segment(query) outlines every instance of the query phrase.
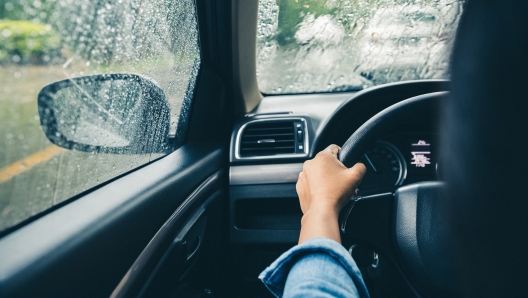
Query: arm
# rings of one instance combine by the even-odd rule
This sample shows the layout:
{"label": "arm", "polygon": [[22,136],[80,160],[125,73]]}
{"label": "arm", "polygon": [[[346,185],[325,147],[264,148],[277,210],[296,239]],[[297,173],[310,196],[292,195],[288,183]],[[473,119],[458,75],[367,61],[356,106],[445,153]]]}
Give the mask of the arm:
{"label": "arm", "polygon": [[357,164],[351,169],[346,168],[337,158],[337,154],[340,148],[335,145],[331,145],[311,160],[305,163],[297,184],[297,189],[303,214],[299,244],[282,255],[258,276],[276,297],[369,297],[368,291],[357,266],[348,252],[341,244],[338,222],[339,212],[353,194],[366,170],[364,164]]}

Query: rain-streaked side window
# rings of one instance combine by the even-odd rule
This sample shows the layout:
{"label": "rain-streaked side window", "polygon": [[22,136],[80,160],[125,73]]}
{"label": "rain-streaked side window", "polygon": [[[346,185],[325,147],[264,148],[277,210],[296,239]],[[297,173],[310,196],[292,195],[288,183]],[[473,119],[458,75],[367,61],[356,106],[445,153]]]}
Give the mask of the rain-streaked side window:
{"label": "rain-streaked side window", "polygon": [[47,209],[113,178],[165,155],[175,149],[187,116],[189,103],[200,63],[196,14],[193,0],[0,0],[0,231],[14,226]]}
{"label": "rain-streaked side window", "polygon": [[381,84],[406,80],[429,79],[447,79],[449,75],[449,58],[464,0],[260,0],[257,39],[257,77],[260,90],[266,94],[331,92],[359,90]]}

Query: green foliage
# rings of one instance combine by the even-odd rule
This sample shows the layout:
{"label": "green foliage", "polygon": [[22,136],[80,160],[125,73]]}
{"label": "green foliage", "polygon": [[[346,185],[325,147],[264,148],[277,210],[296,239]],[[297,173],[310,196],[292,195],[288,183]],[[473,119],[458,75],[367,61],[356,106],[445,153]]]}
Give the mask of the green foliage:
{"label": "green foliage", "polygon": [[418,5],[425,6],[431,5],[438,0],[366,0],[362,1],[358,0],[276,0],[279,7],[278,22],[278,33],[273,37],[277,42],[280,47],[286,48],[297,47],[295,36],[300,24],[305,20],[308,15],[312,15],[316,20],[319,16],[326,15],[330,15],[334,20],[342,25],[348,35],[352,36],[356,33],[358,26],[361,26],[364,21],[369,19],[379,9],[385,9],[389,7]]}
{"label": "green foliage", "polygon": [[336,8],[329,7],[326,0],[279,0],[279,17],[278,28],[279,32],[276,38],[277,42],[281,46],[295,45],[295,39],[294,37],[299,25],[307,14],[313,14],[316,19],[319,15],[330,14],[334,14]]}
{"label": "green foliage", "polygon": [[49,23],[50,18],[52,17],[52,13],[56,4],[56,0],[0,0],[0,19],[19,20],[30,20],[34,22],[38,22]]}
{"label": "green foliage", "polygon": [[56,33],[52,30],[51,26],[42,24],[37,24],[27,21],[0,20],[0,62],[5,62],[8,60],[19,63],[31,62],[36,63],[43,63],[48,61],[50,56],[58,54],[60,47],[60,39]]}

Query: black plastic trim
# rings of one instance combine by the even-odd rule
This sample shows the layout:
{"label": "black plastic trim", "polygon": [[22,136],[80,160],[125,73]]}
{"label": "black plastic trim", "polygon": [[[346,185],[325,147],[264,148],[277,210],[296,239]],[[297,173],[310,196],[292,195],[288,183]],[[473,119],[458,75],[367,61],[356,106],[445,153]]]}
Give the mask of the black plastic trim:
{"label": "black plastic trim", "polygon": [[220,170],[208,178],[190,194],[163,225],[142,252],[127,272],[110,297],[137,297],[144,285],[170,244],[174,239],[177,230],[182,223],[189,211],[193,210],[199,202],[202,202],[216,190],[220,188],[221,176],[222,174]]}
{"label": "black plastic trim", "polygon": [[268,184],[266,185],[254,185],[232,186],[230,188],[230,238],[232,243],[269,244],[294,244],[298,241],[300,230],[252,230],[240,229],[235,226],[235,202],[238,200],[246,200],[268,198],[297,198],[297,194],[295,188],[295,184]]}
{"label": "black plastic trim", "polygon": [[104,186],[0,239],[0,297],[91,297],[108,296],[155,233],[190,193],[207,177],[222,168],[224,159],[219,145],[207,142],[191,142],[167,156],[143,168]]}

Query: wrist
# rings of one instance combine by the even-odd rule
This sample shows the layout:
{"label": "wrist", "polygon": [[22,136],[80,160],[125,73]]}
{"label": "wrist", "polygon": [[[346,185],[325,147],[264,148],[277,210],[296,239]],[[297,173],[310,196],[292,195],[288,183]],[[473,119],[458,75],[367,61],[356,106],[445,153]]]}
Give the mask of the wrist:
{"label": "wrist", "polygon": [[332,206],[324,205],[318,205],[314,206],[311,206],[309,210],[303,215],[301,222],[301,231],[299,239],[299,244],[300,244],[309,239],[314,238],[327,238],[332,239],[340,243],[340,237],[338,225],[338,212],[336,212],[335,208],[329,208]]}
{"label": "wrist", "polygon": [[333,215],[338,216],[340,211],[339,208],[335,202],[337,200],[325,199],[319,199],[315,202],[312,202],[308,211],[308,212],[315,213],[319,213],[329,215]]}
{"label": "wrist", "polygon": [[303,224],[307,221],[320,220],[330,220],[338,217],[339,213],[336,207],[330,204],[323,204],[319,203],[317,204],[312,204],[307,212],[303,215],[302,219],[301,224]]}

